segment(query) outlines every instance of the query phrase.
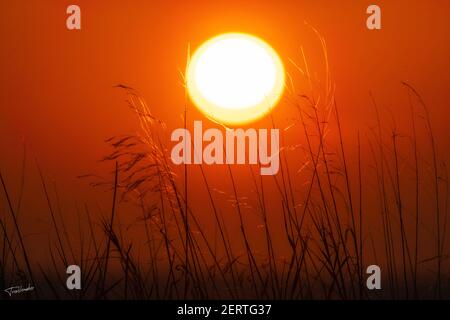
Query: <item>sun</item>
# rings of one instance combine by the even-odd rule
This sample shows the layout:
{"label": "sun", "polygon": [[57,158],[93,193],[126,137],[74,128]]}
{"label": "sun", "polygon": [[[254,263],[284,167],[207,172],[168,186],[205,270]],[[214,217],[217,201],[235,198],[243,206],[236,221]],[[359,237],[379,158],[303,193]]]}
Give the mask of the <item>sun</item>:
{"label": "sun", "polygon": [[198,109],[208,117],[218,122],[230,125],[249,123],[262,117],[272,110],[279,100],[283,92],[285,75],[283,63],[274,49],[258,37],[242,33],[227,33],[212,38],[201,45],[192,56],[189,63],[186,76],[187,87],[190,98]]}

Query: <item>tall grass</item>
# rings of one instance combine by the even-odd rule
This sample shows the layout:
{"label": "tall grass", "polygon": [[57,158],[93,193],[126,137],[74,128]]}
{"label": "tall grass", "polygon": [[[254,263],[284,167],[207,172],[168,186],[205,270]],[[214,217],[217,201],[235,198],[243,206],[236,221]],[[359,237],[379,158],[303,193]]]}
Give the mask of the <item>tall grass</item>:
{"label": "tall grass", "polygon": [[[105,213],[85,203],[78,212],[78,227],[67,228],[59,202],[57,189],[51,194],[44,174],[38,169],[53,231],[48,237],[50,263],[33,267],[18,215],[22,191],[16,207],[12,202],[6,180],[0,175],[8,216],[2,213],[0,223],[2,234],[0,284],[6,287],[15,283],[19,274],[39,289],[43,297],[83,299],[153,299],[210,298],[307,299],[446,298],[449,293],[444,266],[447,258],[445,253],[448,189],[445,166],[441,166],[427,105],[411,84],[402,83],[408,95],[411,115],[411,132],[400,134],[396,127],[383,127],[380,109],[371,94],[375,125],[366,132],[358,131],[355,141],[346,140],[340,111],[334,93],[324,39],[318,34],[324,55],[325,67],[324,83],[314,79],[303,48],[301,52],[301,64],[293,63],[294,67],[308,82],[309,93],[299,92],[292,80],[287,87],[286,106],[298,112],[295,122],[283,131],[295,130],[298,141],[294,146],[282,141],[279,174],[269,179],[255,174],[255,167],[247,166],[253,193],[239,183],[237,168],[228,164],[223,180],[231,186],[227,191],[218,191],[203,164],[193,168],[184,165],[181,178],[170,161],[166,125],[152,114],[151,110],[137,90],[124,85],[116,86],[125,92],[128,105],[137,115],[139,134],[115,136],[106,140],[112,151],[101,160],[115,168],[102,180],[93,175],[79,176],[90,180],[93,187],[107,187],[111,195],[110,211]],[[65,266],[78,263],[82,269],[82,290],[72,292],[65,289]],[[365,285],[366,269],[369,264],[379,264],[383,272],[383,291],[369,291]],[[132,203],[139,211],[134,222],[124,227],[124,201]],[[431,149],[429,155],[419,143],[419,130],[421,125],[425,128]],[[432,254],[423,251],[431,245],[421,245],[429,233],[436,247]],[[250,210],[258,218],[260,233],[256,232],[246,213]],[[189,194],[201,193],[205,201],[199,205],[189,199]],[[409,140],[413,156],[412,162],[401,154],[408,146]],[[195,185],[189,179],[196,169],[202,185]],[[183,120],[184,128],[189,127],[187,98]],[[294,152],[300,153],[304,162],[292,161]],[[237,227],[228,223],[231,215],[237,219]],[[434,227],[427,223],[432,213],[435,217]],[[205,213],[210,215],[213,222],[204,223]],[[227,205],[221,200],[225,195],[230,200]],[[272,116],[272,127],[278,127]],[[411,174],[405,173],[405,168],[411,168]],[[412,196],[408,189],[413,186]],[[432,206],[434,212],[427,211]]]}

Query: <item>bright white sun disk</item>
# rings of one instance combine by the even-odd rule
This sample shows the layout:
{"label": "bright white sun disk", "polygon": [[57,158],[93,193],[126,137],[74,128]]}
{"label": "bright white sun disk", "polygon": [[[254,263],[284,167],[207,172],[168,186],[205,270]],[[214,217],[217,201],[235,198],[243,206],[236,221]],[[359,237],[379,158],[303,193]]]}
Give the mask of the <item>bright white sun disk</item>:
{"label": "bright white sun disk", "polygon": [[237,33],[231,33],[218,36],[209,40],[198,49],[193,55],[188,68],[187,77],[187,82],[189,94],[196,106],[204,113],[215,120],[230,124],[249,122],[261,117],[274,107],[282,93],[284,84],[284,69],[281,61],[275,51],[268,45],[258,38],[249,35]]}

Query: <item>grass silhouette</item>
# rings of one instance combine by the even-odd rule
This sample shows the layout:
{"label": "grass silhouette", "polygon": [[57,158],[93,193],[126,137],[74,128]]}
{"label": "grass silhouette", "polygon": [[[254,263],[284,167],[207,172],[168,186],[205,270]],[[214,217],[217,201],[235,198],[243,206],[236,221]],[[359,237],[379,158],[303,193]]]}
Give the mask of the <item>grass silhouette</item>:
{"label": "grass silhouette", "polygon": [[[299,95],[293,83],[288,81],[286,103],[296,110],[298,117],[292,127],[285,128],[304,135],[295,147],[281,143],[280,172],[273,179],[274,193],[266,179],[254,173],[254,167],[248,166],[253,191],[251,200],[245,197],[233,166],[226,165],[226,178],[231,186],[227,207],[218,199],[224,192],[215,189],[204,165],[198,165],[202,186],[189,181],[190,168],[184,167],[182,176],[177,175],[165,143],[166,124],[155,117],[139,92],[129,86],[117,85],[126,94],[128,105],[137,117],[140,129],[136,135],[116,136],[106,140],[112,151],[101,160],[114,166],[110,179],[101,180],[92,175],[79,176],[91,180],[91,186],[111,188],[111,211],[98,221],[93,218],[92,209],[87,204],[79,214],[80,222],[78,226],[78,241],[74,241],[75,225],[68,230],[57,199],[53,199],[44,176],[38,168],[56,242],[49,236],[50,264],[44,266],[31,262],[30,254],[4,176],[0,174],[2,189],[9,213],[1,217],[2,242],[0,260],[0,285],[6,287],[19,278],[40,289],[21,297],[31,298],[82,299],[225,299],[302,299],[449,298],[449,286],[446,272],[446,235],[448,188],[446,168],[439,160],[428,107],[416,89],[408,83],[401,83],[409,97],[411,120],[411,135],[401,135],[396,129],[383,126],[382,116],[375,100],[371,94],[377,124],[365,133],[357,132],[356,159],[350,159],[341,121],[341,115],[334,93],[324,39],[319,35],[325,59],[326,79],[320,86],[313,79],[302,48],[302,67],[292,61],[296,70],[306,78],[311,92]],[[119,204],[129,200],[141,209],[136,223],[143,233],[144,245],[127,237],[130,226],[124,226],[118,221],[122,213]],[[82,270],[82,290],[72,292],[65,289],[65,276],[60,273],[71,262],[78,263]],[[366,270],[371,260],[380,265],[383,271],[383,291],[369,291],[365,286]],[[212,218],[213,223],[203,224],[194,202],[189,202],[189,193],[201,193],[204,200],[201,206]],[[258,219],[261,232],[255,235],[244,211],[248,209],[249,203],[256,203],[251,209]],[[425,255],[420,248],[426,232],[431,233],[435,248],[433,253]],[[425,127],[430,154],[425,154],[418,138],[420,125]],[[302,152],[305,160],[301,163],[289,161],[289,152]],[[381,230],[372,227],[368,217],[375,212],[380,222]],[[402,154],[407,139],[413,155],[412,161]],[[231,227],[226,221],[224,216],[236,215],[237,228]],[[186,128],[188,117],[187,99],[183,119]],[[410,168],[413,176],[405,177],[404,167]],[[427,220],[434,214],[433,227]],[[413,190],[413,197],[406,191],[410,186]],[[298,197],[297,189],[302,187],[302,196]],[[330,133],[334,133],[337,140],[330,139]],[[7,229],[12,221],[15,230]],[[16,207],[20,208],[21,194]],[[277,127],[273,116],[272,127]],[[367,176],[375,177],[369,183]],[[282,216],[276,222],[274,216]]]}

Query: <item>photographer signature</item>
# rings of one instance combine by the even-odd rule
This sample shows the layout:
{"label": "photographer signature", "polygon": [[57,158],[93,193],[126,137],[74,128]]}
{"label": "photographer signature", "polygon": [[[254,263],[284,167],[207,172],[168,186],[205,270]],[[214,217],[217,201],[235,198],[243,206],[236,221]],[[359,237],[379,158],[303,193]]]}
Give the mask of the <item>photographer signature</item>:
{"label": "photographer signature", "polygon": [[28,286],[24,288],[23,286],[14,286],[3,290],[11,297],[13,294],[17,294],[25,292],[32,291],[34,290],[34,286],[32,286],[29,284]]}

